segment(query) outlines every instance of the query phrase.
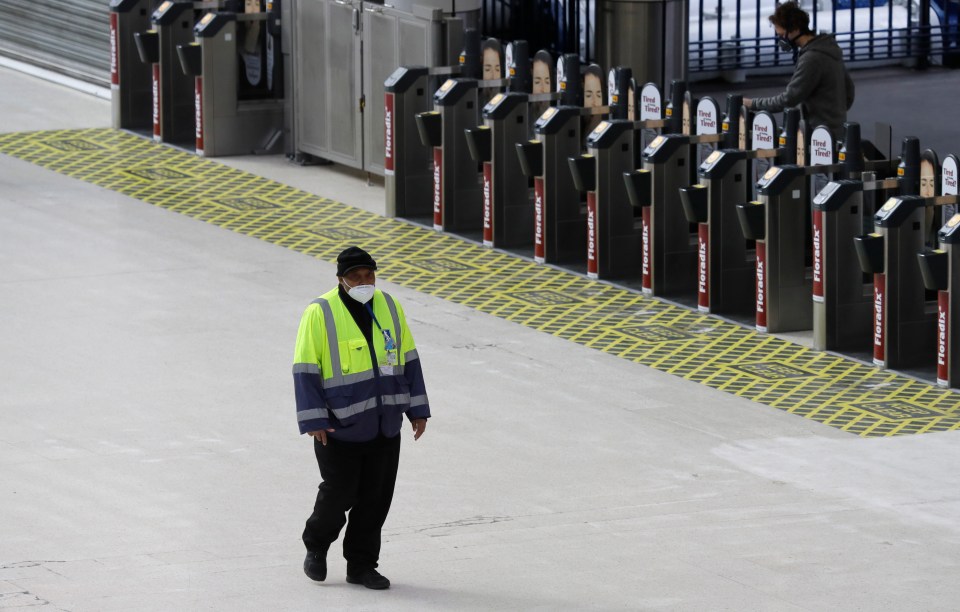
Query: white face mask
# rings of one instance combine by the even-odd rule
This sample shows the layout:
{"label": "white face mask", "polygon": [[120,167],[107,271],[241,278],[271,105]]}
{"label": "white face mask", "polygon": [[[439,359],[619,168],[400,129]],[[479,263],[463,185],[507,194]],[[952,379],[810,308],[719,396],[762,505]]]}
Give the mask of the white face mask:
{"label": "white face mask", "polygon": [[344,278],[344,284],[347,289],[348,296],[364,305],[371,300],[374,295],[375,289],[375,285],[359,285],[352,287],[348,284]]}

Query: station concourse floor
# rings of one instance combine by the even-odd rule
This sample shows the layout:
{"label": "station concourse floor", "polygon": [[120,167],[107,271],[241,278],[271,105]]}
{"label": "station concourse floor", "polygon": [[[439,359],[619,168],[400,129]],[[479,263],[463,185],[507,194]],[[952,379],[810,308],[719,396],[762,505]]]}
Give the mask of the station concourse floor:
{"label": "station concourse floor", "polygon": [[[300,533],[312,506],[319,477],[309,441],[297,435],[290,372],[294,335],[304,305],[336,283],[332,262],[194,218],[79,178],[0,153],[0,368],[0,609],[87,610],[830,610],[955,610],[960,599],[960,431],[868,437],[647,366],[465,305],[432,285],[447,277],[429,274],[421,291],[383,271],[377,282],[404,303],[423,363],[434,418],[417,443],[405,429],[396,497],[384,531],[381,571],[394,582],[390,591],[376,592],[346,584],[339,543],[330,550],[328,581],[314,584],[303,575]],[[0,67],[0,137],[38,130],[89,130],[89,138],[109,138],[110,102]],[[315,195],[382,213],[382,188],[337,167],[296,167],[277,156],[216,161]]]}

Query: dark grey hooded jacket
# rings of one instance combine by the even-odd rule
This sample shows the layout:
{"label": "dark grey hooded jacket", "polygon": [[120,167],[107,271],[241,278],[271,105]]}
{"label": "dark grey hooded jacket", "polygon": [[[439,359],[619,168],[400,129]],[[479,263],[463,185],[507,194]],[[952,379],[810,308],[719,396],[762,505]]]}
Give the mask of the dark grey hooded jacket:
{"label": "dark grey hooded jacket", "polygon": [[854,84],[845,67],[842,52],[832,35],[821,35],[816,36],[800,49],[796,66],[792,77],[784,92],[774,97],[754,98],[753,109],[777,112],[787,107],[800,107],[804,118],[810,128],[820,125],[828,125],[836,139],[842,137],[842,124],[846,121],[847,113],[854,100]]}

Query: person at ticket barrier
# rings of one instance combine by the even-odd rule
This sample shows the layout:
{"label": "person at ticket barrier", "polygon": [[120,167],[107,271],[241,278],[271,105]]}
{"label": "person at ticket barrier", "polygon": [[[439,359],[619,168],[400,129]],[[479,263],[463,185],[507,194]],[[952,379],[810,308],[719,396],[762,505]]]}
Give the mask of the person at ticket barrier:
{"label": "person at ticket barrier", "polygon": [[365,250],[349,246],[337,258],[337,286],[313,301],[303,313],[297,335],[293,369],[297,415],[300,433],[310,435],[322,479],[312,515],[308,518],[302,538],[307,550],[303,568],[308,577],[318,582],[327,579],[326,553],[346,523],[343,545],[347,582],[378,590],[389,588],[391,582],[377,571],[381,544],[381,530],[392,502],[400,452],[400,433],[404,414],[410,420],[415,441],[421,437],[431,416],[418,353],[399,301],[375,287],[376,262]]}
{"label": "person at ticket barrier", "polygon": [[827,125],[837,142],[843,135],[843,124],[847,119],[847,112],[854,102],[855,88],[843,61],[843,54],[833,35],[816,34],[809,29],[809,16],[795,1],[780,3],[769,19],[775,30],[778,44],[783,51],[797,51],[797,60],[792,77],[784,91],[778,95],[770,97],[744,98],[743,102],[746,108],[778,112],[788,107],[799,107],[807,124],[812,126]]}

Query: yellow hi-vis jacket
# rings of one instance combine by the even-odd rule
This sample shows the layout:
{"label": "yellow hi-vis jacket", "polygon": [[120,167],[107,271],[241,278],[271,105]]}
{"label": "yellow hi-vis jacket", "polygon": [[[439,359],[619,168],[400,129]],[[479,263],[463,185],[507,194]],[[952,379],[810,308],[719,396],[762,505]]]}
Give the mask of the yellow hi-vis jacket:
{"label": "yellow hi-vis jacket", "polygon": [[402,425],[402,415],[406,414],[409,419],[428,418],[430,413],[419,357],[401,305],[388,294],[377,289],[370,303],[374,317],[372,333],[374,354],[341,297],[338,286],[310,303],[302,315],[297,336],[293,368],[298,423],[301,434],[333,427],[331,437],[348,441],[366,441],[375,438],[380,431],[387,437],[397,436]]}

